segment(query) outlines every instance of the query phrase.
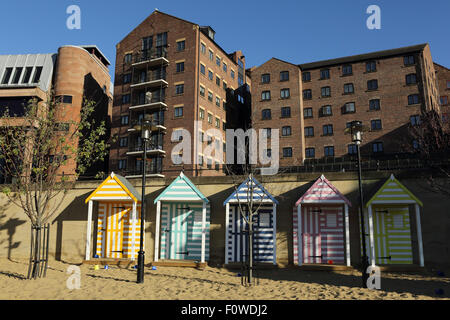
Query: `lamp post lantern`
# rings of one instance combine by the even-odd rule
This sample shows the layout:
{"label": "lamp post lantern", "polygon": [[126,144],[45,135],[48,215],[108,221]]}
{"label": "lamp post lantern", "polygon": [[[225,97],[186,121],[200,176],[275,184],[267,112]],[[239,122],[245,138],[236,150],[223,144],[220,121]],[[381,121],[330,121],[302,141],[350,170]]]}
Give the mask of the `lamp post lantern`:
{"label": "lamp post lantern", "polygon": [[140,235],[140,249],[138,253],[137,283],[144,283],[144,266],[145,254],[143,244],[144,240],[145,220],[145,197],[146,175],[146,162],[147,144],[150,139],[151,132],[152,128],[152,121],[151,117],[147,114],[145,114],[141,124],[135,127],[136,130],[141,131],[141,138],[143,142],[143,152],[142,175],[142,189],[141,212]]}
{"label": "lamp post lantern", "polygon": [[351,134],[352,141],[356,146],[357,155],[358,171],[359,192],[360,208],[360,217],[362,240],[362,245],[363,251],[361,259],[362,275],[362,282],[363,288],[367,288],[367,280],[369,277],[368,273],[366,272],[369,264],[366,247],[366,236],[363,205],[364,205],[363,197],[362,180],[361,157],[360,151],[360,147],[362,140],[362,133],[369,130],[364,126],[363,126],[361,121],[352,121],[349,126],[345,131],[346,133]]}

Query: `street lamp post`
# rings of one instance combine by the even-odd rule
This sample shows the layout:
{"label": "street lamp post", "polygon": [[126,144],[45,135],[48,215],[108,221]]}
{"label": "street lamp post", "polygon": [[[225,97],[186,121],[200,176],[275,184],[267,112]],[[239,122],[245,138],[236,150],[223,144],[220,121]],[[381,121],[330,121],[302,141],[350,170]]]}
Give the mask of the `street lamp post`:
{"label": "street lamp post", "polygon": [[144,283],[144,266],[145,254],[143,244],[144,240],[145,216],[145,197],[146,175],[146,162],[147,144],[150,139],[151,128],[152,122],[150,118],[146,117],[146,113],[139,129],[141,132],[141,137],[143,141],[143,148],[142,181],[142,189],[141,212],[140,237],[140,249],[138,253],[137,283]]}
{"label": "street lamp post", "polygon": [[362,271],[362,282],[363,288],[367,288],[367,280],[369,277],[367,270],[369,263],[366,247],[366,236],[364,216],[363,207],[364,202],[363,200],[362,177],[361,161],[360,146],[362,139],[362,133],[368,129],[363,126],[361,121],[354,121],[350,123],[350,126],[346,129],[346,133],[350,133],[352,137],[352,142],[355,143],[357,151],[358,173],[359,190],[360,210],[360,217],[362,240],[362,245],[363,251],[361,259]]}

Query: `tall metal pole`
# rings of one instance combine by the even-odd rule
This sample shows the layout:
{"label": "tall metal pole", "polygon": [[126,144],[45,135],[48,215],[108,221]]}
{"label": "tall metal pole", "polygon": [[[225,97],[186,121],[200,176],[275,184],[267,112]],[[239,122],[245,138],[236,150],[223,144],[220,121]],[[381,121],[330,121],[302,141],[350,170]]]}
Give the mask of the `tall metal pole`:
{"label": "tall metal pole", "polygon": [[366,249],[366,235],[364,218],[363,205],[364,201],[363,200],[362,177],[361,161],[360,148],[360,141],[357,141],[356,144],[357,149],[358,167],[359,194],[360,202],[360,210],[361,228],[363,252],[361,259],[362,259],[361,263],[362,267],[362,276],[363,288],[367,288],[367,280],[369,276],[366,272],[369,265]]}
{"label": "tall metal pole", "polygon": [[143,150],[143,164],[142,185],[142,189],[141,212],[140,236],[140,249],[138,253],[138,266],[137,279],[137,283],[144,283],[144,266],[145,254],[143,246],[144,237],[145,207],[145,196],[146,174],[146,163],[147,141],[147,136],[144,132],[145,137],[143,140],[144,147]]}

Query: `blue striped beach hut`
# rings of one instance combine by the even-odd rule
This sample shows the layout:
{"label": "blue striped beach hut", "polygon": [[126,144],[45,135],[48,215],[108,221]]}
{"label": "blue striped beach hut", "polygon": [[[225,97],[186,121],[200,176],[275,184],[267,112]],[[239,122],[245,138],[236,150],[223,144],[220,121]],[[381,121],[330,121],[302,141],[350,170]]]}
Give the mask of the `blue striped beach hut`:
{"label": "blue striped beach hut", "polygon": [[193,261],[204,263],[209,260],[210,224],[210,206],[209,201],[182,172],[154,201],[157,206],[154,261],[165,260],[184,260]]}
{"label": "blue striped beach hut", "polygon": [[246,254],[248,248],[247,231],[248,225],[242,215],[247,215],[249,209],[248,205],[253,198],[254,209],[258,208],[258,214],[254,215],[254,234],[253,243],[254,261],[257,263],[267,263],[276,264],[276,208],[279,202],[252,176],[246,180],[225,200],[224,205],[226,208],[226,229],[225,264],[240,262],[246,261]]}

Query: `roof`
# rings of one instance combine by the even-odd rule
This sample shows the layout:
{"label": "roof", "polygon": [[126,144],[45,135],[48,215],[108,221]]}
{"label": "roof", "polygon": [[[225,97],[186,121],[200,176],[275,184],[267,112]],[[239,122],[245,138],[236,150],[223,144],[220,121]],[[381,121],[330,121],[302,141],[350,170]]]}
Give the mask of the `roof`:
{"label": "roof", "polygon": [[181,172],[179,176],[153,201],[156,203],[159,201],[203,201],[209,204],[209,201],[187,177]]}
{"label": "roof", "polygon": [[424,204],[414,195],[402,184],[392,174],[387,180],[367,202],[365,207],[375,204],[419,204],[421,207]]}
{"label": "roof", "polygon": [[338,190],[322,175],[305,193],[296,203],[295,206],[304,203],[345,203],[349,206],[351,206],[351,202]]}
{"label": "roof", "polygon": [[386,58],[389,57],[413,52],[422,51],[428,44],[420,44],[418,45],[410,46],[387,50],[373,52],[371,53],[362,54],[350,56],[333,59],[301,64],[297,65],[303,70],[313,69],[322,67],[354,62],[362,61],[372,59]]}
{"label": "roof", "polygon": [[254,178],[247,178],[223,203],[225,205],[230,202],[235,202],[233,203],[241,202],[248,203],[250,199],[250,193],[254,193],[252,198],[254,202],[269,202],[277,204],[279,202]]}
{"label": "roof", "polygon": [[113,171],[110,176],[104,180],[100,186],[85,200],[86,203],[92,200],[132,200],[138,202],[142,200],[140,195],[127,179],[122,176],[114,174]]}
{"label": "roof", "polygon": [[109,61],[99,48],[95,45],[82,45],[78,47],[80,47],[88,51],[90,50],[88,49],[94,49],[96,56],[97,56],[104,59],[106,61],[107,65],[111,65],[110,61]]}

